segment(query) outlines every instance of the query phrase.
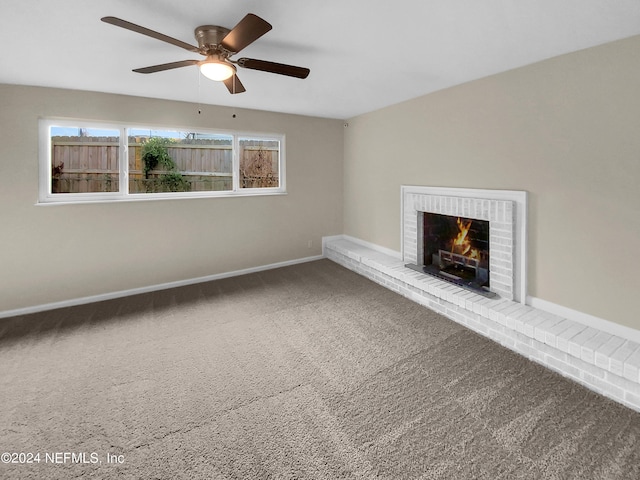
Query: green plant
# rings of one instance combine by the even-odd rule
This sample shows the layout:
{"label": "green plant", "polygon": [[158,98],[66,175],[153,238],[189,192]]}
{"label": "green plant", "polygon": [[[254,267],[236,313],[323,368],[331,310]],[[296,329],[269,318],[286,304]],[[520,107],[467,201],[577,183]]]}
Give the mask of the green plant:
{"label": "green plant", "polygon": [[161,191],[167,192],[185,192],[191,190],[191,184],[178,172],[169,172],[159,177],[158,181]]}
{"label": "green plant", "polygon": [[107,192],[111,192],[112,184],[112,176],[109,174],[104,174],[103,177],[103,191]]}
{"label": "green plant", "polygon": [[149,172],[156,169],[159,165],[170,171],[176,169],[175,163],[168,153],[168,146],[172,143],[171,139],[159,137],[153,137],[143,144],[142,148],[141,157],[144,163],[143,170],[145,178],[149,178]]}
{"label": "green plant", "polygon": [[[182,175],[178,170],[174,161],[168,153],[168,148],[174,141],[168,138],[154,137],[148,140],[142,147],[141,157],[144,163],[143,170],[146,181],[146,188],[147,192],[185,192],[191,190],[191,184]],[[166,172],[155,178],[151,179],[149,177],[151,171],[156,169],[161,166]]]}

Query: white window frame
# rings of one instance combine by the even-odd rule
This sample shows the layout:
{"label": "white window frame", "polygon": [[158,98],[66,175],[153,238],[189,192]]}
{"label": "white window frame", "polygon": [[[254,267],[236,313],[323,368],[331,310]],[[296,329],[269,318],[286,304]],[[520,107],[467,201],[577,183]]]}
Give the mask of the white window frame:
{"label": "white window frame", "polygon": [[[56,204],[137,201],[144,201],[164,199],[209,198],[238,196],[286,195],[285,147],[285,134],[279,134],[250,132],[151,124],[139,125],[76,119],[40,118],[39,123],[39,187],[38,204]],[[196,131],[200,133],[221,134],[233,137],[232,174],[232,189],[223,191],[168,192],[156,193],[128,193],[129,188],[128,133],[129,129],[143,129],[185,131]],[[51,127],[80,127],[118,130],[120,134],[118,161],[119,165],[119,192],[63,193],[52,193]],[[278,187],[240,188],[239,155],[239,138],[248,138],[256,140],[279,141]]]}

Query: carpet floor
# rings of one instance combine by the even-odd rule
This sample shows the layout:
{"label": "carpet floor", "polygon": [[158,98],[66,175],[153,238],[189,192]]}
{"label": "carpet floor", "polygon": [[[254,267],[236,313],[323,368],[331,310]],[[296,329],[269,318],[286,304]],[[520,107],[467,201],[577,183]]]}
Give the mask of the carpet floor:
{"label": "carpet floor", "polygon": [[15,479],[434,479],[640,479],[640,414],[590,391],[326,259],[269,271],[99,303],[0,320],[0,478]]}

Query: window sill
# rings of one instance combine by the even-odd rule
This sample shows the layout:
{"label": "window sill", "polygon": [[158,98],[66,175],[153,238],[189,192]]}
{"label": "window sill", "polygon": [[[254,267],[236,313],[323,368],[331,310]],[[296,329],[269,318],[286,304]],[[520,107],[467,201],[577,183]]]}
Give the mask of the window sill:
{"label": "window sill", "polygon": [[68,197],[64,198],[48,197],[40,200],[34,205],[41,206],[88,204],[120,203],[125,202],[141,202],[171,200],[206,199],[229,198],[246,197],[287,195],[287,191],[277,190],[262,191],[254,190],[249,191],[204,192],[201,194],[194,193],[188,194],[172,193],[162,194],[132,194],[124,196],[104,196],[97,194],[93,199],[89,193],[81,198],[72,198]]}

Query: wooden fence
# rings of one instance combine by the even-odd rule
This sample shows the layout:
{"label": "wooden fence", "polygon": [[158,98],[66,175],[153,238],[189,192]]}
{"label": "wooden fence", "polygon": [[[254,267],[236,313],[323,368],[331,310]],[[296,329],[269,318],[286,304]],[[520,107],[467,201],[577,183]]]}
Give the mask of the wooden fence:
{"label": "wooden fence", "polygon": [[119,187],[118,155],[119,149],[118,138],[109,137],[52,137],[52,193],[104,192],[118,191]]}
{"label": "wooden fence", "polygon": [[[52,137],[52,193],[115,192],[119,191],[119,172],[118,161],[119,143],[117,137]],[[213,191],[230,190],[232,186],[232,147],[227,141],[200,139],[196,140],[184,140],[168,146],[167,152],[173,160],[189,191]],[[243,142],[241,147],[240,180],[242,188],[279,186],[278,144],[265,146],[258,142]],[[129,193],[142,193],[173,190],[160,180],[167,174],[167,170],[152,170],[146,179],[143,171],[142,148],[146,138],[129,137],[128,141],[129,173]]]}

